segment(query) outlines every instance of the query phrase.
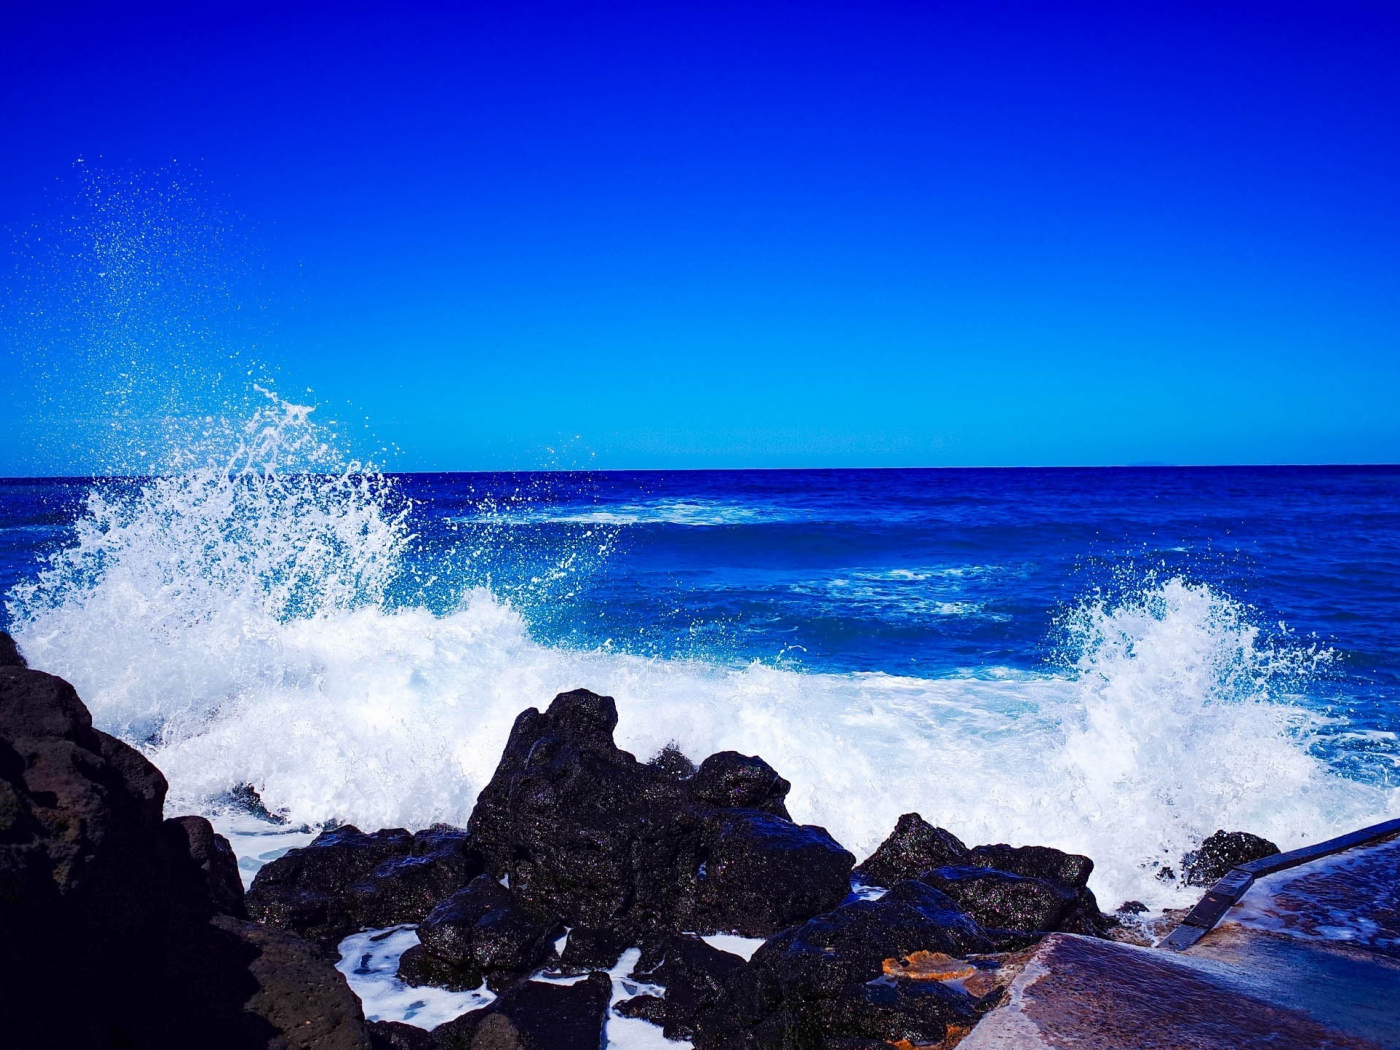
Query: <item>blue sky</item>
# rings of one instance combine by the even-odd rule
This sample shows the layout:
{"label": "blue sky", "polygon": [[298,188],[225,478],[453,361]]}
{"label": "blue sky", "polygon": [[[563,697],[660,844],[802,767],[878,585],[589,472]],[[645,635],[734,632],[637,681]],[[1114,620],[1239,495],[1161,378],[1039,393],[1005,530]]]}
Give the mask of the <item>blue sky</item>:
{"label": "blue sky", "polygon": [[232,275],[193,321],[172,298],[142,351],[158,361],[171,330],[204,332],[181,350],[185,397],[212,397],[190,355],[257,357],[287,393],[311,388],[324,413],[368,423],[398,469],[1400,461],[1400,8],[1393,3],[1257,4],[660,4],[324,5],[6,5],[0,23],[0,220],[13,238],[1,330],[11,379],[0,393],[0,475],[97,469],[87,432],[112,414],[110,384],[82,383],[92,332],[33,334],[36,301],[65,296],[55,272],[77,249],[44,256],[86,172],[158,186],[174,172],[193,189],[139,222],[201,231],[207,267]]}

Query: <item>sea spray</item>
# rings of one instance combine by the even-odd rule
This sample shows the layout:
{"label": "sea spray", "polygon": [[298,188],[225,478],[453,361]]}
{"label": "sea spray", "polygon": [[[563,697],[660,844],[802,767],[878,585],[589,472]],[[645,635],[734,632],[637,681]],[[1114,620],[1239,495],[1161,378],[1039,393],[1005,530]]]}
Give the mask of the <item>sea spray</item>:
{"label": "sea spray", "polygon": [[239,784],[253,784],[269,807],[298,823],[345,819],[367,828],[465,822],[519,712],[580,684],[617,697],[620,744],[645,757],[674,741],[695,759],[722,748],[761,754],[794,783],[790,806],[797,819],[821,824],[860,855],[873,849],[903,811],[916,810],[970,841],[1038,842],[1090,854],[1099,864],[1093,884],[1109,905],[1130,897],[1156,905],[1182,903],[1188,892],[1155,876],[1215,827],[1247,827],[1288,847],[1395,810],[1394,794],[1337,777],[1308,752],[1309,717],[1284,697],[1301,671],[1298,660],[1262,645],[1243,609],[1206,586],[1174,578],[1150,582],[1137,595],[1082,604],[1067,619],[1075,656],[1061,671],[941,678],[800,672],[756,662],[745,667],[541,645],[521,611],[484,588],[469,588],[445,613],[385,599],[411,538],[392,483],[362,468],[309,472],[306,461],[328,454],[307,410],[269,398],[228,456],[132,487],[95,490],[71,544],[9,604],[22,644],[36,665],[73,680],[101,724],[142,745],[171,780],[173,808],[201,808]]}
{"label": "sea spray", "polygon": [[205,435],[155,478],[95,485],[69,542],[36,578],[10,594],[8,612],[31,663],[73,681],[101,725],[142,746],[169,777],[174,810],[209,808],[239,784],[253,785],[269,808],[301,824],[343,819],[367,828],[465,822],[519,712],[581,685],[618,698],[620,744],[645,758],[672,742],[697,759],[722,748],[762,755],[792,782],[791,809],[799,820],[821,824],[859,855],[872,851],[902,812],[916,810],[970,842],[1044,843],[1091,855],[1099,865],[1092,884],[1110,906],[1130,897],[1155,905],[1182,903],[1190,892],[1158,875],[1216,827],[1246,828],[1290,847],[1398,811],[1396,792],[1338,777],[1309,748],[1319,717],[1289,699],[1325,652],[1262,638],[1245,608],[1202,583],[1148,577],[1138,589],[1082,602],[1062,617],[1067,657],[1038,673],[1007,671],[929,678],[877,673],[815,673],[755,662],[745,666],[544,644],[533,636],[526,609],[484,586],[466,586],[443,608],[392,591],[411,560],[410,506],[390,478],[344,458],[312,410],[263,391],[261,406],[240,429]]}
{"label": "sea spray", "polygon": [[325,429],[312,422],[312,410],[259,388],[265,403],[239,428],[225,432],[216,427],[160,465],[167,471],[147,479],[123,479],[92,485],[69,544],[54,553],[36,578],[13,589],[6,606],[38,663],[102,695],[103,718],[126,736],[147,741],[181,734],[259,684],[260,651],[277,648],[284,625],[382,603],[386,589],[402,568],[408,506],[396,498],[391,482],[369,466],[340,459]]}

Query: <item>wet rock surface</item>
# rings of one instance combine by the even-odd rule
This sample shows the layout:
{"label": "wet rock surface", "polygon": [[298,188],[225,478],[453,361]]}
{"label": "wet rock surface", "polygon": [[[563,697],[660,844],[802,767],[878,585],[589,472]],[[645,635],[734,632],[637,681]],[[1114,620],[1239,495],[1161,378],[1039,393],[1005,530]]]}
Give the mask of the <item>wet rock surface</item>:
{"label": "wet rock surface", "polygon": [[710,819],[703,838],[705,859],[697,873],[693,917],[700,928],[733,932],[749,937],[763,936],[838,905],[847,894],[854,857],[831,838],[824,829],[797,825],[771,813],[755,810],[735,810]]}
{"label": "wet rock surface", "polygon": [[1049,880],[1023,876],[993,869],[967,866],[938,868],[924,873],[920,881],[946,894],[961,909],[983,926],[1022,932],[1045,932],[1057,929],[1061,920],[1078,899],[1074,888]]}
{"label": "wet rock surface", "polygon": [[1261,837],[1245,832],[1226,832],[1222,828],[1205,839],[1197,850],[1186,853],[1181,859],[1182,877],[1188,886],[1211,886],[1236,866],[1275,855],[1281,852],[1275,844]]}
{"label": "wet rock surface", "polygon": [[421,952],[415,951],[408,970],[399,971],[410,984],[433,983],[419,979],[425,955],[462,975],[457,982],[466,987],[476,987],[484,975],[500,971],[527,972],[540,964],[553,952],[553,941],[564,931],[562,926],[525,905],[516,895],[484,874],[439,904],[418,927]]}
{"label": "wet rock surface", "polygon": [[557,696],[544,714],[532,709],[518,717],[497,771],[479,799],[468,827],[493,876],[508,878],[513,891],[542,914],[552,914],[569,925],[623,931],[635,941],[662,932],[693,929],[764,936],[835,905],[846,895],[853,858],[820,828],[798,826],[789,819],[784,801],[790,785],[762,760],[727,751],[710,757],[689,777],[674,759],[646,765],[615,746],[611,736],[617,720],[614,700],[581,690]]}
{"label": "wet rock surface", "polygon": [[365,927],[378,927],[422,921],[438,902],[472,880],[483,868],[483,860],[462,830],[439,825],[412,835],[404,829],[384,829],[368,835],[350,824],[321,833],[309,846],[293,850],[260,868],[246,897],[251,916],[256,920],[301,934],[328,949],[349,933]]}
{"label": "wet rock surface", "polygon": [[956,836],[944,829],[932,826],[916,813],[906,813],[900,817],[893,832],[853,873],[870,885],[889,887],[897,882],[917,878],[924,872],[934,868],[968,864],[969,850]]}
{"label": "wet rock surface", "polygon": [[726,983],[745,967],[745,961],[740,957],[713,947],[694,935],[677,935],[666,938],[656,949],[662,960],[658,966],[636,975],[666,988],[664,1000],[647,995],[631,1001],[627,1016],[639,1016],[662,1025],[664,1035],[671,1039],[684,1039],[693,1037],[697,1021],[716,1007],[723,996]]}
{"label": "wet rock surface", "polygon": [[695,1045],[701,1050],[735,1047],[818,1048],[827,1037],[911,1040],[919,1044],[943,1041],[949,1024],[966,1023],[977,1016],[979,1000],[940,982],[904,981],[886,977],[884,961],[927,949],[957,956],[991,951],[994,946],[981,927],[942,893],[922,883],[907,881],[896,884],[879,901],[854,901],[769,939],[755,954],[751,962],[728,978],[721,1001],[697,1019]]}
{"label": "wet rock surface", "polygon": [[597,1050],[601,1046],[612,985],[606,974],[595,973],[572,985],[526,981],[509,988],[491,1006],[464,1015],[433,1030],[428,1045],[435,1050]]}

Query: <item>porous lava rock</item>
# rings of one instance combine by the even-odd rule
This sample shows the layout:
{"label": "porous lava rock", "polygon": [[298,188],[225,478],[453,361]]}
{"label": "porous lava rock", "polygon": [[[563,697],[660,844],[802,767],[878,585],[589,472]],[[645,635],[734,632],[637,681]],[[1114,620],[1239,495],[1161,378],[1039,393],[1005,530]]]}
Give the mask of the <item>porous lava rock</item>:
{"label": "porous lava rock", "polygon": [[482,873],[483,860],[463,830],[438,825],[413,835],[403,829],[384,829],[368,834],[349,824],[322,833],[306,847],[294,849],[260,868],[247,895],[248,910],[256,920],[301,934],[329,950],[348,934],[364,927],[379,927],[422,920],[438,902]]}
{"label": "porous lava rock", "polygon": [[316,1047],[369,1049],[369,1036],[359,1009],[343,978],[312,946],[286,934],[274,945],[237,917],[243,900],[227,846],[202,819],[162,820],[166,781],[138,751],[96,729],[72,687],[59,678],[12,663],[0,668],[0,929],[5,930],[6,950],[0,954],[0,1043],[15,1050],[43,1047],[237,1048],[310,1047],[304,1036],[317,1032]]}
{"label": "porous lava rock", "polygon": [[346,893],[348,914],[361,926],[374,928],[421,921],[444,899],[468,884],[484,871],[484,860],[464,830],[440,824],[414,834],[408,854],[392,854],[348,887]]}
{"label": "porous lava rock", "polygon": [[618,960],[624,951],[633,946],[629,937],[616,930],[604,928],[575,927],[568,931],[558,968],[565,974],[579,974],[594,969],[610,969]]}
{"label": "porous lava rock", "polygon": [[720,999],[726,982],[746,964],[740,956],[713,947],[695,935],[670,935],[653,949],[661,956],[661,962],[646,972],[638,972],[636,976],[664,986],[666,990],[664,999],[646,995],[633,1000],[624,1014],[649,1020],[663,1025],[663,1033],[667,1039],[687,1039],[694,1035],[697,1020],[716,1006]]}
{"label": "porous lava rock", "polygon": [[1089,857],[1042,846],[1013,847],[1005,844],[980,845],[969,851],[967,864],[998,870],[1027,878],[1039,879],[1071,887],[1078,898],[1060,919],[1055,929],[1059,931],[1102,937],[1117,924],[1117,920],[1100,912],[1094,893],[1086,885],[1095,865]]}
{"label": "porous lava rock", "polygon": [[430,1041],[423,1045],[434,1050],[600,1050],[612,987],[607,974],[594,973],[571,985],[534,981],[522,981],[506,990],[488,1007],[461,1016],[433,1029]]}
{"label": "porous lava rock", "polygon": [[198,868],[203,886],[215,911],[221,914],[240,919],[248,918],[244,891],[235,854],[227,839],[217,834],[206,818],[192,815],[173,818],[165,821],[165,830],[175,849],[187,853]]}
{"label": "porous lava rock", "polygon": [[1211,886],[1236,866],[1276,855],[1281,852],[1278,846],[1265,838],[1243,831],[1229,832],[1220,829],[1204,840],[1198,849],[1187,853],[1181,858],[1182,878],[1188,886]]}
{"label": "porous lava rock", "polygon": [[556,920],[539,914],[488,875],[482,875],[436,906],[418,928],[420,944],[403,955],[399,973],[409,984],[442,983],[443,975],[451,975],[451,983],[458,988],[478,987],[483,977],[498,972],[523,973],[540,964],[552,952],[553,942],[564,930]]}
{"label": "porous lava rock", "polygon": [[784,803],[792,785],[760,758],[747,756],[731,751],[714,753],[704,760],[691,778],[690,797],[697,803],[723,808],[760,810],[786,820],[792,819]]}
{"label": "porous lava rock", "polygon": [[1068,885],[1044,879],[1028,877],[993,869],[969,866],[950,866],[933,869],[920,876],[920,881],[946,894],[962,910],[984,927],[1008,929],[1013,931],[1041,933],[1056,930],[1060,921],[1077,900],[1077,892]]}
{"label": "porous lava rock", "polygon": [[1067,853],[1050,847],[1040,846],[1013,847],[1005,844],[979,845],[968,852],[966,865],[995,869],[1029,878],[1036,878],[1065,884],[1080,889],[1086,887],[1094,866],[1092,860],[1086,856]]}
{"label": "porous lava rock", "polygon": [[248,1020],[261,1019],[278,1034],[267,1044],[269,1050],[369,1050],[372,1044],[359,1000],[343,978],[311,943],[290,933],[251,922],[242,922],[222,915],[212,921],[216,927],[257,953],[247,962],[247,971],[256,986],[247,999],[243,1009]]}
{"label": "porous lava rock", "polygon": [[917,878],[924,872],[934,868],[968,864],[969,851],[962,841],[949,831],[929,824],[917,813],[906,813],[899,818],[893,831],[868,859],[854,869],[854,874],[867,884],[888,887],[897,882]]}
{"label": "porous lava rock", "polygon": [[27,667],[27,663],[20,651],[14,639],[6,632],[0,630],[0,667],[14,667],[23,668]]}
{"label": "porous lava rock", "polygon": [[[994,945],[983,929],[944,894],[918,881],[897,882],[879,901],[856,900],[776,935],[759,948],[749,963],[730,976],[718,1004],[696,1018],[696,1050],[731,1050],[738,1047],[819,1050],[827,1038],[884,1040],[906,1038],[916,1043],[938,1043],[944,1038],[948,1024],[967,1024],[978,1015],[979,1001],[952,987],[936,982],[889,981],[883,974],[885,959],[906,957],[917,951],[937,951],[956,956],[992,951]],[[931,984],[932,991],[915,990]]]}
{"label": "porous lava rock", "polygon": [[726,751],[709,757],[691,775],[676,758],[644,764],[613,743],[617,711],[612,698],[577,689],[557,696],[544,713],[531,708],[518,716],[495,774],[480,796],[468,827],[493,876],[508,878],[511,889],[538,912],[557,916],[569,925],[624,932],[634,943],[660,932],[744,932],[761,937],[834,906],[846,895],[853,858],[821,828],[796,825],[789,819],[784,801],[790,785],[760,759]]}
{"label": "porous lava rock", "polygon": [[697,873],[694,915],[700,927],[754,937],[764,936],[833,907],[846,897],[854,856],[834,842],[824,829],[797,825],[784,818],[759,810],[728,810],[707,821],[705,859]]}

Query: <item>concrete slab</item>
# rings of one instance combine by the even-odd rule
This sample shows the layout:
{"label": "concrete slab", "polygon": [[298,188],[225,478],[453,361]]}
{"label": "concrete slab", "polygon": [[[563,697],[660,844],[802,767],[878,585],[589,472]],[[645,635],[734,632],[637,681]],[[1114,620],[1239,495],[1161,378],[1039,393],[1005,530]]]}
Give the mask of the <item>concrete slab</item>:
{"label": "concrete slab", "polygon": [[1008,990],[1007,1002],[987,1016],[960,1045],[965,1050],[1068,1048],[1206,1050],[1385,1047],[1400,1050],[1400,833],[1364,839],[1356,846],[1241,882],[1237,898],[1223,879],[1193,912],[1208,911],[1213,893],[1225,915],[1212,930],[1196,927],[1182,952],[1059,934],[1046,938]]}
{"label": "concrete slab", "polygon": [[1088,1050],[1320,1050],[1365,1050],[1400,1046],[1400,1031],[1395,1041],[1381,1042],[1322,1023],[1304,1012],[1247,994],[1244,987],[1230,979],[1229,967],[1160,950],[1065,934],[1049,935],[1008,990],[1008,1001],[986,1016],[960,1045],[960,1050]]}
{"label": "concrete slab", "polygon": [[1244,931],[1263,931],[1400,959],[1400,834],[1381,841],[1353,848],[1297,867],[1260,877],[1221,921],[1221,926],[1233,925]]}

